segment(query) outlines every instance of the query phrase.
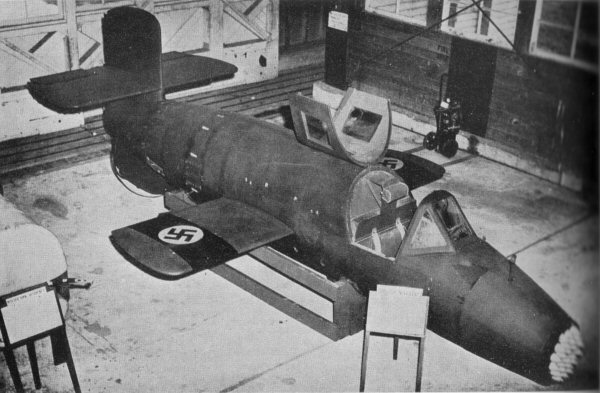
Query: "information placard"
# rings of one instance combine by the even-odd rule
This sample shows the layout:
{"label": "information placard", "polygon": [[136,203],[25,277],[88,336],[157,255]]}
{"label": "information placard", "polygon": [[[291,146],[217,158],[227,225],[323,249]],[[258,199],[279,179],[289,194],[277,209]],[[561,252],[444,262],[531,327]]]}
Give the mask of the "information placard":
{"label": "information placard", "polygon": [[348,31],[348,14],[336,11],[330,11],[328,21],[328,27],[346,32]]}
{"label": "information placard", "polygon": [[377,291],[370,291],[369,296],[366,326],[366,330],[378,333],[423,338],[425,334],[427,323],[429,297],[422,295],[422,289],[405,287],[378,285]]}
{"label": "information placard", "polygon": [[10,297],[3,298],[7,305],[1,307],[0,311],[10,343],[15,343],[48,331],[62,325],[63,321],[54,290],[44,286]]}

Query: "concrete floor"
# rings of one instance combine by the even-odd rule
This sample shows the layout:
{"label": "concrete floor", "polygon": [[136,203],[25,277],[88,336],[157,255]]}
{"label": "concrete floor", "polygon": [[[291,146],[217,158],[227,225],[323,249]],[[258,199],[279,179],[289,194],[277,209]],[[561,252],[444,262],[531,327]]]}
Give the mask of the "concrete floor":
{"label": "concrete floor", "polygon": [[[145,274],[124,260],[107,239],[112,230],[155,216],[164,209],[160,198],[144,198],[127,191],[112,175],[107,157],[73,167],[18,180],[4,185],[5,195],[36,222],[52,231],[63,245],[71,275],[95,282],[89,290],[73,290],[67,321],[68,333],[83,392],[324,391],[358,391],[362,345],[362,332],[336,342],[331,341],[209,271],[174,282],[161,281]],[[418,201],[434,189],[446,189],[457,197],[476,232],[505,255],[518,252],[517,264],[547,291],[580,324],[587,351],[575,383],[571,385],[543,387],[473,355],[429,331],[426,340],[422,390],[427,391],[503,391],[582,388],[597,389],[598,347],[598,217],[577,194],[544,181],[478,157],[471,157],[460,151],[443,179],[413,192]],[[401,345],[398,362],[391,361],[391,340],[380,339],[372,344],[366,390],[413,390],[417,348],[410,344]],[[43,339],[37,345],[44,392],[72,391],[66,366],[52,366],[49,341]],[[395,149],[406,150],[420,145],[421,137],[396,130],[393,140]],[[24,348],[17,352],[22,377],[27,389],[34,388]],[[0,362],[0,391],[14,392],[3,358]],[[443,163],[448,161],[435,152],[421,151],[416,153]],[[234,262],[249,269],[255,262],[247,257]]]}

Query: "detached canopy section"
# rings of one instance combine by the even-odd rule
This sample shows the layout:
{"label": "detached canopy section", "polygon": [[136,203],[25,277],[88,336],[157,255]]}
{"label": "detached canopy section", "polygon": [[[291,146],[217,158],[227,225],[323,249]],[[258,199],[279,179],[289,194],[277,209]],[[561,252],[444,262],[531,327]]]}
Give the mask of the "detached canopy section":
{"label": "detached canopy section", "polygon": [[291,95],[290,102],[296,137],[303,144],[339,157],[362,166],[368,166],[379,162],[383,158],[388,147],[391,131],[391,110],[389,100],[349,87],[342,98],[337,110],[323,102],[300,95]]}

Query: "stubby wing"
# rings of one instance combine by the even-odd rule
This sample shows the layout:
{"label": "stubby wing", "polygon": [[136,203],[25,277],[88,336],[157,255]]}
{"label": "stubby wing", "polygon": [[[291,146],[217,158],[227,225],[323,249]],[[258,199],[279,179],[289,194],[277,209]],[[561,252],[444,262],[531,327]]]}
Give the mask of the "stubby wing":
{"label": "stubby wing", "polygon": [[203,270],[212,268],[237,257],[247,252],[292,234],[292,230],[275,218],[261,211],[239,202],[221,198],[179,211],[160,214],[156,218],[113,231],[111,235],[111,240],[117,249],[131,262],[144,271],[158,278],[169,280],[178,279]]}
{"label": "stubby wing", "polygon": [[164,93],[169,93],[181,90],[207,85],[217,81],[233,77],[237,71],[237,67],[224,61],[207,57],[191,55],[178,52],[169,52],[162,55],[162,75],[163,89]]}

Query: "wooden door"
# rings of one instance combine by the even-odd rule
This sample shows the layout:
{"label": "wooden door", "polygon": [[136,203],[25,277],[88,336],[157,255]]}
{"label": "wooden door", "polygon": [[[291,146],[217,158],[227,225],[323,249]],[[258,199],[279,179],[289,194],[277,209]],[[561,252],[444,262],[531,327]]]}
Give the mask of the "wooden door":
{"label": "wooden door", "polygon": [[452,38],[448,81],[445,96],[460,101],[462,112],[462,129],[478,136],[485,137],[486,133],[495,74],[497,49],[493,46],[465,39]]}

